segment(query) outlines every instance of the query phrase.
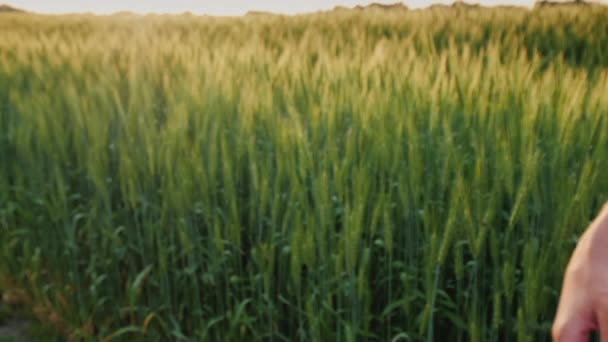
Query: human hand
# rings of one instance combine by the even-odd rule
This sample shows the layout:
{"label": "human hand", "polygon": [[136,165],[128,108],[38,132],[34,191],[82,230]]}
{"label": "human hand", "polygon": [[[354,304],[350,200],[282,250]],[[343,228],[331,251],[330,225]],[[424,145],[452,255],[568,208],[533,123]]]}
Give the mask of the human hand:
{"label": "human hand", "polygon": [[601,342],[608,342],[608,202],[597,217],[582,236],[577,245],[566,269],[560,301],[552,329],[552,333],[554,342],[587,342],[592,331],[600,331]]}

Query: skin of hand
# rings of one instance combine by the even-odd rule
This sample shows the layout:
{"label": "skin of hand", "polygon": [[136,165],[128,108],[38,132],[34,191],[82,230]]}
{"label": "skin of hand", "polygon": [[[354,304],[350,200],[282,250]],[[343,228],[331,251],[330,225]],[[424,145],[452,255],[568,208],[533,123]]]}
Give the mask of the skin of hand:
{"label": "skin of hand", "polygon": [[591,331],[599,331],[601,342],[608,342],[608,202],[597,217],[581,237],[574,251],[566,270],[558,310],[553,324],[552,333],[554,342],[588,342]]}

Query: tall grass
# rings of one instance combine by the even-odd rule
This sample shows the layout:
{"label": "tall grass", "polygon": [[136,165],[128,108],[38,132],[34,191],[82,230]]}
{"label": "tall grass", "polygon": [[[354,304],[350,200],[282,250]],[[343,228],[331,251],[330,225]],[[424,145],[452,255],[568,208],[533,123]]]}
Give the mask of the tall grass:
{"label": "tall grass", "polygon": [[268,16],[229,18],[174,16],[123,17],[3,15],[0,21],[0,286],[20,293],[40,319],[73,338],[106,338],[120,340],[258,340],[345,341],[368,340],[547,341],[565,263],[579,235],[608,195],[608,53],[608,10],[600,6],[571,9],[433,9],[393,13],[376,11],[319,13],[292,17]]}

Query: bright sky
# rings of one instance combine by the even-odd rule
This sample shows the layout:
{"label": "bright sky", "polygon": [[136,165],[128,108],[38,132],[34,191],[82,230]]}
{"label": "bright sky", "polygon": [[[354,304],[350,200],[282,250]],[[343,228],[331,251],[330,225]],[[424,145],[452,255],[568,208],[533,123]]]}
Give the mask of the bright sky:
{"label": "bright sky", "polygon": [[[224,15],[236,15],[243,14],[250,10],[267,11],[290,14],[314,11],[324,9],[330,9],[338,5],[352,7],[360,4],[364,5],[372,2],[385,3],[394,3],[398,0],[308,0],[260,0],[256,1],[248,0],[0,0],[8,2],[9,5],[31,11],[45,13],[63,13],[82,12],[111,13],[119,11],[131,11],[141,13],[155,12],[160,13],[178,13],[189,11],[199,14]],[[469,0],[469,2],[476,2],[483,5],[508,4],[530,6],[535,0]],[[442,3],[449,4],[454,0],[407,0],[403,2],[410,8],[425,7],[433,3]]]}

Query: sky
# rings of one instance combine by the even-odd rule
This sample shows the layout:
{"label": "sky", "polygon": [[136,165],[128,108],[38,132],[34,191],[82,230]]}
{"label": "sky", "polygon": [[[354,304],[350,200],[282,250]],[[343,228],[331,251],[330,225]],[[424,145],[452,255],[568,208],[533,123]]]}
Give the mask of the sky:
{"label": "sky", "polygon": [[[330,9],[337,5],[351,7],[358,5],[364,5],[372,2],[385,3],[394,3],[398,0],[316,0],[259,0],[255,1],[249,0],[5,0],[9,5],[30,11],[42,13],[61,13],[90,12],[105,14],[121,11],[130,11],[140,13],[180,13],[188,11],[198,14],[223,15],[239,15],[251,10],[290,14],[310,12],[318,10]],[[469,2],[475,2],[485,5],[508,4],[527,6],[533,5],[534,0],[469,0]],[[409,7],[414,8],[426,7],[434,3],[442,3],[449,4],[454,0],[408,0],[403,2]]]}

